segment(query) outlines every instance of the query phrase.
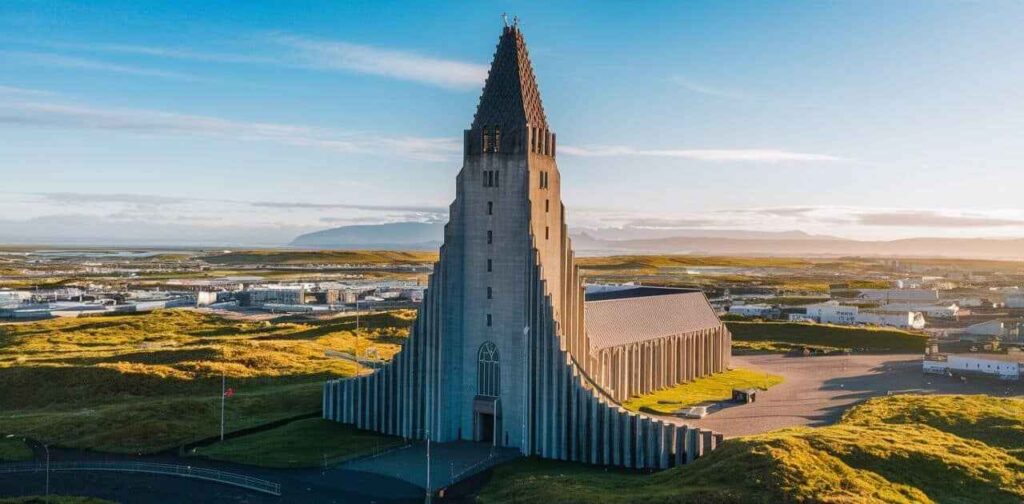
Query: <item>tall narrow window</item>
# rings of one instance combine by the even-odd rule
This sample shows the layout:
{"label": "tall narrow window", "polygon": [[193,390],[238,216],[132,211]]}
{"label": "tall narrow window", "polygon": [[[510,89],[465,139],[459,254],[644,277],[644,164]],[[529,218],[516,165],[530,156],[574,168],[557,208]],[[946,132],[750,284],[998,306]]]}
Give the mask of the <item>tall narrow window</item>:
{"label": "tall narrow window", "polygon": [[487,204],[487,215],[493,215],[493,203],[492,201],[488,201]]}
{"label": "tall narrow window", "polygon": [[550,237],[549,229],[550,229],[547,225],[545,228],[545,239],[549,239]]}
{"label": "tall narrow window", "polygon": [[545,201],[545,211],[546,213],[550,211],[550,201],[551,200],[547,199]]}
{"label": "tall narrow window", "polygon": [[495,344],[489,341],[482,344],[478,353],[478,389],[477,394],[482,396],[497,397],[500,395],[500,367],[498,350]]}
{"label": "tall narrow window", "polygon": [[500,129],[498,126],[494,126],[492,142],[492,152],[496,153],[500,151],[500,147],[501,137]]}
{"label": "tall narrow window", "polygon": [[486,317],[486,324],[488,327],[492,326],[492,316],[491,314],[487,314]]}
{"label": "tall narrow window", "polygon": [[500,172],[498,171],[494,171],[494,185],[495,187],[500,186],[499,180],[500,176]]}
{"label": "tall narrow window", "polygon": [[488,286],[486,290],[486,293],[487,299],[492,299],[493,297],[492,287]]}
{"label": "tall narrow window", "polygon": [[492,272],[492,266],[493,268],[492,260],[493,259],[487,259],[487,272]]}
{"label": "tall narrow window", "polygon": [[493,242],[493,232],[490,230],[488,230],[487,233],[487,242],[488,244],[492,244]]}

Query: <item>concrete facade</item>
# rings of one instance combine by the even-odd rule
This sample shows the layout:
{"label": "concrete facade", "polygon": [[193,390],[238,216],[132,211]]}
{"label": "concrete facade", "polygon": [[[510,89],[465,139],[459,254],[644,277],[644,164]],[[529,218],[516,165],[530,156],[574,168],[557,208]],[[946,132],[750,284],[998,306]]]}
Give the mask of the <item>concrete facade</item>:
{"label": "concrete facade", "polygon": [[[523,37],[517,26],[504,27],[472,126],[464,134],[464,164],[456,180],[456,192],[442,246],[409,340],[389,365],[368,376],[326,382],[323,397],[324,418],[404,437],[440,441],[471,440],[516,448],[527,455],[638,468],[662,468],[685,462],[716,446],[719,436],[626,411],[591,375],[600,360],[592,356],[584,319],[584,292],[565,224],[565,211],[560,198],[560,177],[555,160],[557,136],[549,130]],[[709,334],[645,344],[628,354],[636,370],[674,349],[680,362],[700,362],[703,368],[685,371],[694,377],[726,369],[729,358],[727,331],[713,338]]]}

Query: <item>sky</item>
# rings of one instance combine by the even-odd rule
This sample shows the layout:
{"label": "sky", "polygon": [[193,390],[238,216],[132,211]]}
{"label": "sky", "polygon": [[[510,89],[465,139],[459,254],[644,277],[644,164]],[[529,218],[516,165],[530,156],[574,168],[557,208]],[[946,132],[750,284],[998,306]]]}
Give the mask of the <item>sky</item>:
{"label": "sky", "polygon": [[796,231],[861,239],[921,237],[1024,237],[1024,29],[1024,1],[916,1],[668,2],[527,1],[503,2],[280,1],[73,2],[8,0],[0,3],[0,241],[8,243],[81,242],[277,245],[301,233],[343,225],[445,220],[461,158],[461,132],[469,126],[501,28],[503,11],[520,17],[549,120],[559,139],[559,164],[570,225],[578,229],[619,228],[634,234],[700,230]]}

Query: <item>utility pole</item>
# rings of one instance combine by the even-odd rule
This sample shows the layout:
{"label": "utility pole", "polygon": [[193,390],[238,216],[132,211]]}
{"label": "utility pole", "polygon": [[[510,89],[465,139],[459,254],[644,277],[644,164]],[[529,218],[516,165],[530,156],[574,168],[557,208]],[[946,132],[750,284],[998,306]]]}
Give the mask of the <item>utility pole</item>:
{"label": "utility pole", "polygon": [[226,391],[226,376],[224,372],[222,372],[222,382],[221,405],[221,411],[220,434],[220,441],[223,442],[225,434],[225,413]]}

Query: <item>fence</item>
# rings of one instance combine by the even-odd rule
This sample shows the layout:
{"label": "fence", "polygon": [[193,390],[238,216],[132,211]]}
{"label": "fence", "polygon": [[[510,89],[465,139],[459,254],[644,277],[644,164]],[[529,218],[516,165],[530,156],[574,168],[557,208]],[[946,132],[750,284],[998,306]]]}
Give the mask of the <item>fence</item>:
{"label": "fence", "polygon": [[[244,475],[207,468],[167,464],[139,462],[84,462],[53,462],[49,464],[49,471],[53,472],[66,471],[105,471],[153,474],[204,480],[243,488],[276,496],[281,496],[281,489],[280,484]],[[0,473],[37,472],[47,471],[47,463],[23,463],[21,464],[0,464]]]}

